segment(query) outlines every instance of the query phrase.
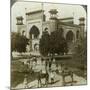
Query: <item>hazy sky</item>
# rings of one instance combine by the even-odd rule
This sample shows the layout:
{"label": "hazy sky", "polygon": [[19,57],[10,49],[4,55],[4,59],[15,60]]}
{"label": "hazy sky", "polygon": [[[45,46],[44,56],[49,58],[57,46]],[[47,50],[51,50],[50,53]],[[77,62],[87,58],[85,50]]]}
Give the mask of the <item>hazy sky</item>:
{"label": "hazy sky", "polygon": [[83,7],[79,5],[75,5],[63,4],[59,4],[45,3],[41,4],[43,3],[31,2],[17,2],[12,6],[11,11],[11,27],[12,31],[17,31],[16,22],[16,17],[19,16],[23,16],[24,20],[24,25],[26,22],[25,23],[26,19],[25,14],[27,12],[38,10],[43,9],[45,14],[47,18],[46,17],[47,21],[49,19],[49,15],[48,11],[50,11],[50,9],[57,9],[58,13],[58,18],[71,17],[73,16],[74,18],[74,23],[77,24],[79,23],[78,20],[80,17],[85,17],[86,19],[86,12]]}

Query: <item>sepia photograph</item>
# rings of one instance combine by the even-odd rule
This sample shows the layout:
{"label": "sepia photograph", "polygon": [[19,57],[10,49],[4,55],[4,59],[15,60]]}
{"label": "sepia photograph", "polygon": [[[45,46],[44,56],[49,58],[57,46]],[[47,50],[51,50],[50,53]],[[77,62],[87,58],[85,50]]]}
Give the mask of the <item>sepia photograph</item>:
{"label": "sepia photograph", "polygon": [[16,89],[25,89],[40,88],[57,87],[76,86],[83,85],[87,85],[87,5],[74,4],[66,3],[68,4],[58,3],[41,2],[29,1],[18,1],[18,0],[15,2],[11,2],[11,31],[11,60],[11,65],[10,69],[11,77],[11,90]]}

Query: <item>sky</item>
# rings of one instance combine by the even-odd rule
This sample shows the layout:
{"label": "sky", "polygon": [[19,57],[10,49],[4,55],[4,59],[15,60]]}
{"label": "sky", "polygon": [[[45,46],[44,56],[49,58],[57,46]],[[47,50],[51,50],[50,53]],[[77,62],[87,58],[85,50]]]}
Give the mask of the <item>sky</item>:
{"label": "sky", "polygon": [[12,7],[11,8],[11,31],[17,31],[16,21],[16,17],[19,16],[23,16],[24,20],[24,24],[26,24],[26,17],[25,13],[28,12],[38,10],[42,10],[40,9],[44,10],[44,12],[47,18],[45,19],[48,20],[49,20],[49,16],[50,16],[48,11],[50,11],[50,9],[57,9],[58,13],[58,18],[73,17],[74,17],[74,22],[75,24],[79,24],[79,20],[77,20],[81,17],[85,17],[86,19],[86,12],[82,6],[78,5],[63,4],[49,3],[43,3],[43,4],[39,2],[29,2],[21,1],[23,2],[18,2],[14,3]]}

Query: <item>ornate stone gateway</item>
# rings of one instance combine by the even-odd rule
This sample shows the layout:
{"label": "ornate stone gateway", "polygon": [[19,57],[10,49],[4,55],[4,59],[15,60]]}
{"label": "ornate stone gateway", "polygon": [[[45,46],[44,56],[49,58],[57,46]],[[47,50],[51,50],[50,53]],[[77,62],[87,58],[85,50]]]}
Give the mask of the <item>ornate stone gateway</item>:
{"label": "ornate stone gateway", "polygon": [[40,33],[38,28],[34,25],[33,25],[30,30],[29,34],[30,36],[29,35],[30,41],[30,45],[31,51],[35,51],[39,50],[38,47],[39,47],[38,43],[39,45],[39,35]]}

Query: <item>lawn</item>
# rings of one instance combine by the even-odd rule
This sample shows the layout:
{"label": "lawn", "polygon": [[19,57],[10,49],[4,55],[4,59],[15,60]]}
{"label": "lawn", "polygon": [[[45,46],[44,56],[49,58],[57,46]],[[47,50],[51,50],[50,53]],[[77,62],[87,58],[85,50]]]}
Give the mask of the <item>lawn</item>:
{"label": "lawn", "polygon": [[70,58],[66,59],[58,59],[56,60],[58,64],[61,64],[62,62],[63,66],[70,68],[68,69],[72,71],[79,76],[86,78],[86,74],[85,76],[84,73],[87,72],[87,60],[83,60],[85,61],[78,59],[76,59],[76,60],[72,58],[71,59]]}
{"label": "lawn", "polygon": [[[15,71],[11,72],[11,87],[14,87],[21,83],[23,83],[25,75],[25,73],[21,72],[18,72]],[[31,73],[26,74],[29,76],[28,77],[28,82],[35,81],[33,80],[37,79],[37,75],[39,75],[35,72],[32,76]]]}
{"label": "lawn", "polygon": [[37,73],[35,73],[31,74],[29,70],[29,72],[25,72],[27,71],[27,66],[23,65],[23,63],[19,61],[12,61],[11,66],[11,87],[15,87],[16,86],[24,81],[25,74],[29,75],[28,76],[28,82],[30,82],[36,79],[37,79]]}

